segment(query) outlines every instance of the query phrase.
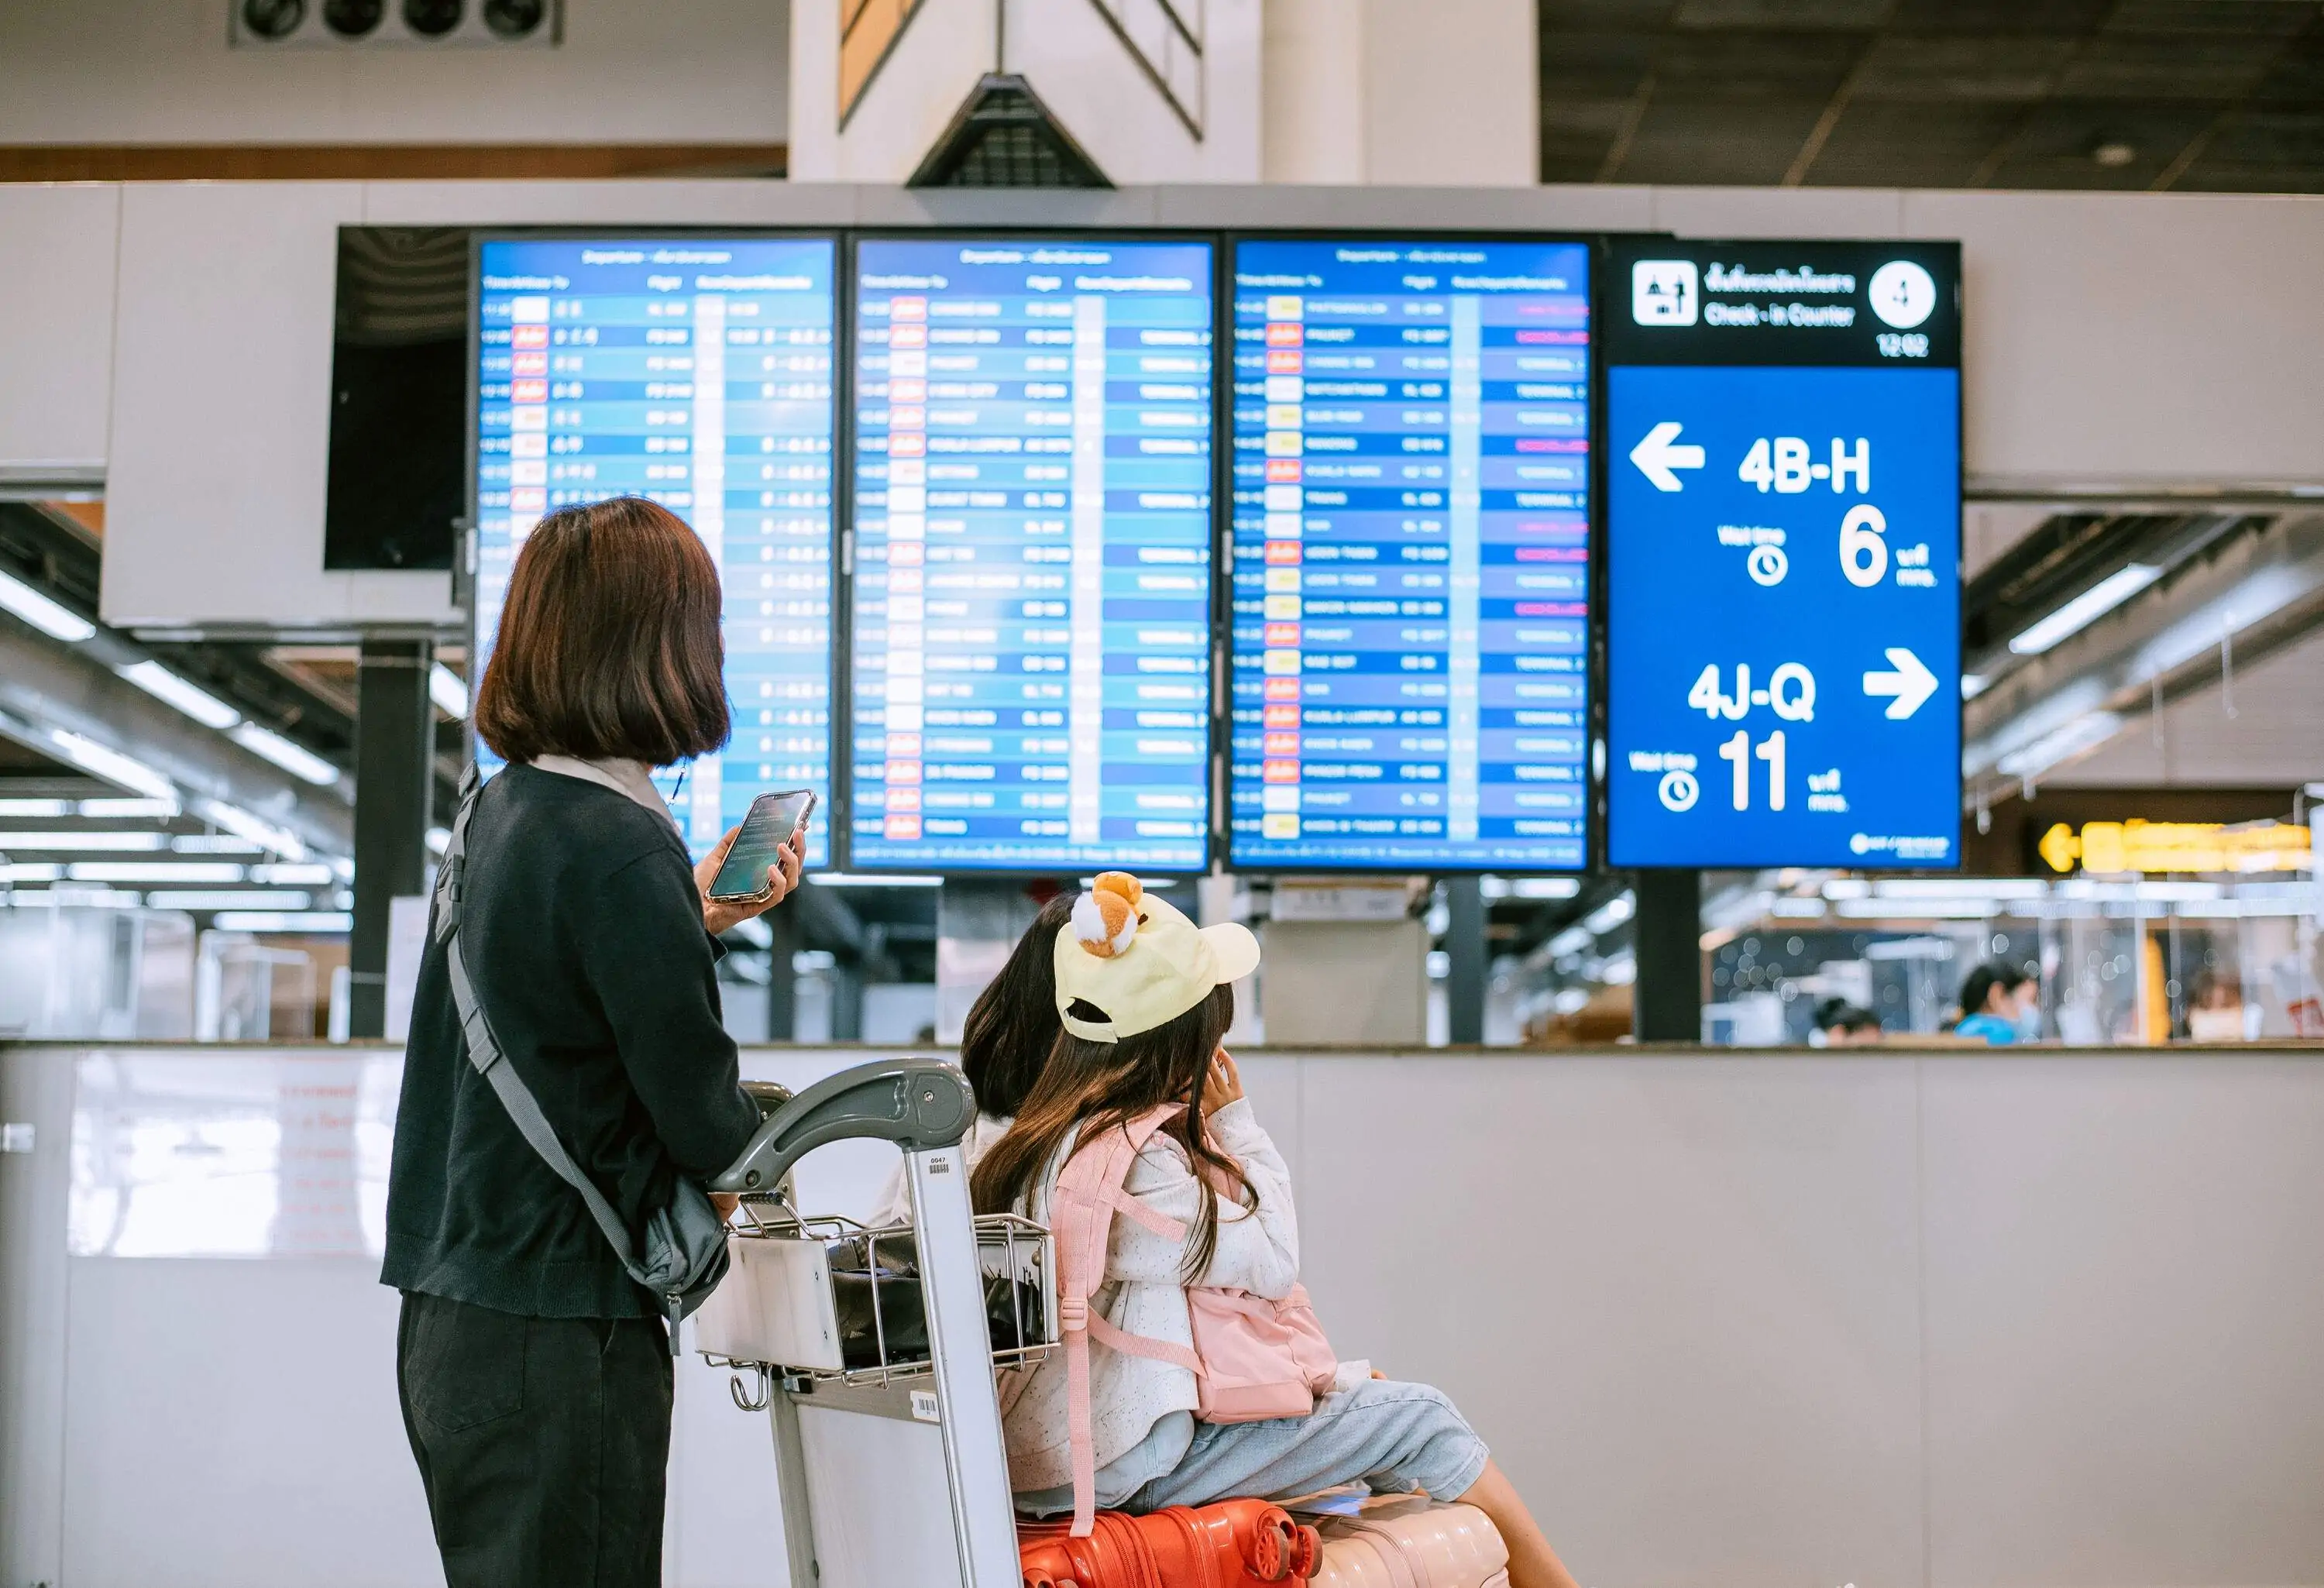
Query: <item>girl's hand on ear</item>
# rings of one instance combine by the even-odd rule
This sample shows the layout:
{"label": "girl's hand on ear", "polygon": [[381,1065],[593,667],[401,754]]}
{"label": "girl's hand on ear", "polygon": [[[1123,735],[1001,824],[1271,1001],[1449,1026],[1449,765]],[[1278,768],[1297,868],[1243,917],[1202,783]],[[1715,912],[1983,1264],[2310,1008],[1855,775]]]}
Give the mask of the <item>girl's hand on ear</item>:
{"label": "girl's hand on ear", "polygon": [[1214,1054],[1205,1083],[1203,1096],[1203,1112],[1206,1117],[1231,1103],[1243,1099],[1245,1094],[1237,1067],[1229,1053],[1222,1046]]}

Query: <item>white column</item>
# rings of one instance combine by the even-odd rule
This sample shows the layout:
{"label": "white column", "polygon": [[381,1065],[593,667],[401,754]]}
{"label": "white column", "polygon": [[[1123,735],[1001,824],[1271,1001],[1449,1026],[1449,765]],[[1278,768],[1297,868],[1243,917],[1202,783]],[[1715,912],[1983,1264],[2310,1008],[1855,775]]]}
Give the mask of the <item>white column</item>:
{"label": "white column", "polygon": [[1537,18],[1533,0],[1266,0],[1261,82],[1264,180],[1270,183],[1494,186],[1532,186],[1538,179]]}
{"label": "white column", "polygon": [[1068,793],[1069,841],[1076,845],[1100,842],[1104,670],[1103,649],[1106,333],[1104,299],[1093,293],[1074,300],[1073,370],[1073,457],[1071,489],[1071,578],[1069,617],[1071,639],[1068,669],[1070,758]]}

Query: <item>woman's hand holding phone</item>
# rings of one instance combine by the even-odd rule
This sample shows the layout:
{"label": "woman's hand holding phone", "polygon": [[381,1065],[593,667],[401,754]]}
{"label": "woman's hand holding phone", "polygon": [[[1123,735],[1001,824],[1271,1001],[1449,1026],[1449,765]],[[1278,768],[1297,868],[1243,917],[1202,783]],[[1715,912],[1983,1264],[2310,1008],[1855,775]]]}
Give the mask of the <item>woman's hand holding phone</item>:
{"label": "woman's hand holding phone", "polygon": [[739,826],[726,834],[718,845],[694,869],[698,889],[702,892],[705,928],[713,936],[720,935],[779,904],[798,885],[804,861],[805,830],[795,830],[778,850],[776,863],[769,869],[766,892],[750,900],[718,900],[711,898],[711,890],[728,854],[742,829]]}

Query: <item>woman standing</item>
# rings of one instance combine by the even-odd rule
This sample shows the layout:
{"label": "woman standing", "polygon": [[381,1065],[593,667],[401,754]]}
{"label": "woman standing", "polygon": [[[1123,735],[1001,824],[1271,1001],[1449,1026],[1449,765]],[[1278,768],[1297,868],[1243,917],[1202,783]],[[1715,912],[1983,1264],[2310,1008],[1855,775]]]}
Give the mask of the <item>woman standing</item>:
{"label": "woman standing", "polygon": [[[720,1017],[715,936],[779,902],[797,883],[804,845],[795,836],[758,900],[713,905],[706,890],[734,834],[696,868],[647,771],[716,750],[728,739],[718,574],[699,538],[663,507],[629,497],[558,511],[534,529],[519,555],[475,713],[477,734],[511,764],[480,791],[469,828],[459,938],[479,1004],[559,1140],[637,1235],[684,1176],[704,1180],[739,1156],[759,1122]],[[450,1585],[658,1583],[673,1387],[671,1352],[657,1300],[632,1282],[584,1201],[528,1143],[466,1053],[441,945],[430,941],[416,989],[392,1168],[383,1282],[403,1291],[397,1373],[404,1417]]]}

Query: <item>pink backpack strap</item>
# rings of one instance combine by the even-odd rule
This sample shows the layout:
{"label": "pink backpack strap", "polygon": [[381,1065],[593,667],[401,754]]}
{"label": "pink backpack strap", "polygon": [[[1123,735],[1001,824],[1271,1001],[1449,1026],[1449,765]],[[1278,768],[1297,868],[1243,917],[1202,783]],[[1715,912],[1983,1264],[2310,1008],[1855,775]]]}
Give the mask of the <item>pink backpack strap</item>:
{"label": "pink backpack strap", "polygon": [[1122,1332],[1088,1304],[1091,1294],[1102,1285],[1112,1217],[1121,1213],[1165,1239],[1184,1239],[1185,1224],[1154,1211],[1122,1187],[1146,1142],[1181,1108],[1166,1104],[1107,1132],[1096,1141],[1078,1142],[1050,1194],[1050,1218],[1057,1266],[1060,1316],[1068,1374],[1068,1409],[1074,1509],[1070,1537],[1089,1537],[1094,1526],[1094,1453],[1091,1403],[1089,1344],[1093,1338],[1125,1354],[1166,1361],[1199,1373],[1200,1361],[1188,1346]]}

